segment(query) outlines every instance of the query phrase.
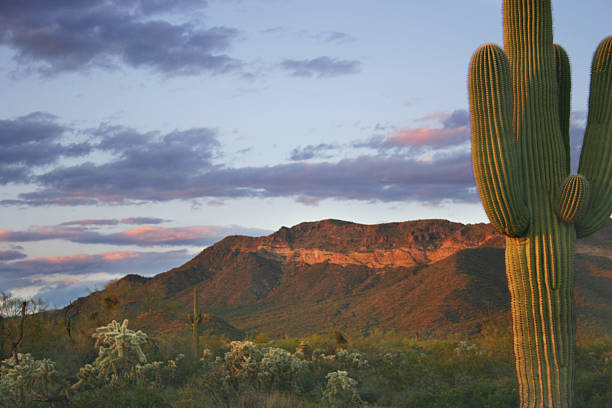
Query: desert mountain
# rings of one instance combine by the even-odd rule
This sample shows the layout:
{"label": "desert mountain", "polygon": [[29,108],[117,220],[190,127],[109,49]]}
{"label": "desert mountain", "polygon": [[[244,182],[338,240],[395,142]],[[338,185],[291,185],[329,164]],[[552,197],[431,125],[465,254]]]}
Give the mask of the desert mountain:
{"label": "desert mountain", "polygon": [[[442,336],[463,335],[478,332],[484,320],[508,318],[509,299],[504,268],[504,238],[488,224],[465,225],[442,220],[427,220],[371,225],[364,225],[335,220],[303,223],[262,237],[230,236],[204,250],[186,264],[151,278],[130,275],[77,302],[81,310],[128,317],[155,330],[173,330],[186,325],[185,315],[190,309],[193,287],[198,286],[200,308],[210,315],[209,326],[237,335],[242,332],[299,335],[326,332],[333,326],[349,332],[364,332],[378,327],[426,336]],[[612,223],[603,230],[579,243],[575,292],[579,330],[612,334]]]}

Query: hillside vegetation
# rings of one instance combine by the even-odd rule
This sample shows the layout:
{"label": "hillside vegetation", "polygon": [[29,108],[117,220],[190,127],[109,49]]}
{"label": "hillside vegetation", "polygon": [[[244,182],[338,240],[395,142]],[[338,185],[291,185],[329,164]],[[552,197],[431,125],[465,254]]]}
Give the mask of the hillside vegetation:
{"label": "hillside vegetation", "polygon": [[[505,322],[491,321],[485,324],[481,334],[465,340],[418,340],[392,331],[372,330],[368,336],[352,337],[337,331],[322,335],[274,338],[262,334],[242,341],[230,341],[227,337],[208,332],[201,336],[202,351],[195,357],[189,347],[189,335],[162,343],[142,331],[129,329],[128,321],[116,322],[100,327],[88,336],[68,335],[49,313],[27,317],[26,331],[17,363],[11,356],[0,362],[0,407],[271,407],[441,407],[517,407],[517,386],[513,364],[511,338]],[[612,405],[612,338],[605,337],[580,342],[577,351],[577,407],[604,408]]]}

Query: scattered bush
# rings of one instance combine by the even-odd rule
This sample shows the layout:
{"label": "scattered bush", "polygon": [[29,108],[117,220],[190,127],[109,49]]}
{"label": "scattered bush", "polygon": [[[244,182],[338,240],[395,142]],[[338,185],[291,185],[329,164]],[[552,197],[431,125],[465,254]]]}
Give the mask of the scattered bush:
{"label": "scattered bush", "polygon": [[[64,357],[57,362],[30,354],[19,354],[17,363],[10,358],[0,362],[0,407],[64,407],[239,407],[357,407],[362,406],[428,408],[445,407],[475,407],[498,408],[518,406],[518,394],[512,355],[504,336],[476,337],[468,341],[418,340],[403,337],[395,332],[372,331],[369,337],[351,336],[350,348],[335,348],[335,338],[315,335],[303,339],[291,338],[271,339],[263,335],[256,338],[259,342],[243,341],[230,342],[222,336],[203,336],[205,348],[199,360],[180,355],[172,359],[156,351],[155,345],[144,332],[129,329],[126,319],[121,324],[115,321],[96,329],[92,337],[98,354],[80,354],[89,357],[88,363],[81,366],[75,377],[70,377],[70,371],[61,371],[67,361],[70,368],[74,360]],[[612,407],[612,338],[598,338],[577,347],[576,408]],[[168,347],[173,353],[176,349],[168,337]],[[152,353],[160,361],[151,361],[148,356]]]}

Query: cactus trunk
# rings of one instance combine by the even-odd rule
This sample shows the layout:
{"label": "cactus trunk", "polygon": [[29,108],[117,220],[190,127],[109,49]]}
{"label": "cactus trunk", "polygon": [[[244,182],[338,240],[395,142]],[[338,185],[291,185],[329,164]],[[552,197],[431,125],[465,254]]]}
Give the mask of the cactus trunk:
{"label": "cactus trunk", "polygon": [[560,407],[571,407],[573,399],[575,319],[573,309],[574,261],[575,231],[571,226],[557,222],[551,217],[551,224],[539,231],[532,231],[527,236],[518,238],[506,237],[506,273],[511,296],[511,304],[517,379],[518,377],[521,408]]}
{"label": "cactus trunk", "polygon": [[192,329],[192,345],[193,355],[196,357],[200,356],[199,355],[199,339],[198,328],[196,324],[193,324]]}
{"label": "cactus trunk", "polygon": [[612,37],[605,38],[597,49],[593,61],[587,127],[580,162],[580,174],[568,175],[570,168],[569,118],[570,110],[570,80],[569,61],[564,49],[553,43],[551,0],[503,0],[505,51],[493,44],[486,44],[476,51],[470,65],[469,84],[474,176],[485,211],[496,229],[506,235],[506,271],[511,298],[516,369],[519,385],[521,408],[572,408],[574,400],[574,377],[575,319],[573,302],[575,241],[596,231],[608,222],[612,208]]}
{"label": "cactus trunk", "polygon": [[188,318],[191,323],[192,327],[192,346],[193,356],[197,358],[199,355],[199,326],[202,320],[202,315],[199,311],[198,302],[198,291],[197,287],[194,287],[193,296],[193,315],[188,314]]}

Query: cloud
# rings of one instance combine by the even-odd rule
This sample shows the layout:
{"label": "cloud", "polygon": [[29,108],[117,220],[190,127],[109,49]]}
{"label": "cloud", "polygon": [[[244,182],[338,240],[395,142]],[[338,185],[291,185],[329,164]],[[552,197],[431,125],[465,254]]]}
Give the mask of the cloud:
{"label": "cloud", "polygon": [[342,43],[346,42],[355,41],[354,37],[348,34],[343,32],[333,31],[325,31],[315,35],[315,38],[325,42],[338,42]]}
{"label": "cloud", "polygon": [[[0,230],[0,242],[29,242],[51,240],[64,240],[76,243],[87,244],[127,245],[144,246],[178,246],[182,245],[205,246],[216,242],[229,235],[242,235],[257,236],[267,234],[271,231],[237,226],[196,226],[168,228],[149,226],[141,226],[115,233],[105,234],[82,227],[92,225],[109,225],[100,223],[88,224],[83,223],[73,224],[69,222],[56,226],[32,227],[24,231]],[[78,225],[78,227],[66,227],[66,225]]]}
{"label": "cloud", "polygon": [[427,147],[434,149],[439,149],[464,143],[469,140],[470,132],[466,125],[458,128],[437,128],[423,127],[415,128],[405,127],[392,136],[383,140],[380,144],[385,147],[409,147],[418,149]]}
{"label": "cloud", "polygon": [[473,200],[475,194],[468,192],[473,183],[470,153],[462,153],[455,155],[435,155],[430,162],[401,155],[394,156],[382,155],[364,155],[335,162],[285,164],[255,168],[226,169],[215,172],[205,178],[209,188],[213,182],[217,183],[214,191],[225,196],[248,196],[281,197],[305,195],[322,199],[326,198],[392,201],[419,201],[438,202],[443,199],[460,200]]}
{"label": "cloud", "polygon": [[204,28],[190,23],[176,23],[177,18],[162,19],[168,15],[188,17],[206,6],[206,1],[184,0],[175,1],[167,0],[140,1],[132,0],[63,0],[57,1],[31,0],[27,1],[8,1],[0,3],[0,42],[14,50],[15,61],[48,74],[69,71],[83,71],[93,68],[114,68],[118,62],[134,68],[145,68],[169,75],[192,75],[204,73],[218,74],[234,71],[240,67],[241,62],[225,54],[238,34],[235,29],[227,27]]}
{"label": "cloud", "polygon": [[91,146],[87,143],[65,143],[65,138],[71,135],[72,129],[58,123],[55,116],[40,112],[36,112],[14,119],[0,120],[0,184],[7,184],[13,182],[28,182],[32,177],[31,167],[53,164],[63,157],[77,157],[87,155],[91,150]]}
{"label": "cloud", "polygon": [[[44,191],[24,195],[22,200],[5,200],[3,204],[56,205],[88,205],[104,202],[119,202],[125,199],[144,200],[158,200],[160,195],[166,196],[165,200],[172,199],[175,190],[190,190],[196,182],[201,172],[215,168],[211,162],[219,145],[213,130],[205,128],[196,128],[185,131],[177,131],[159,135],[154,133],[142,134],[128,128],[104,126],[94,131],[91,136],[100,142],[91,145],[93,149],[115,153],[115,159],[101,164],[86,162],[66,167],[58,166],[29,180],[48,188]],[[133,190],[128,197],[122,197],[120,190]],[[17,182],[22,180],[12,179]]]}
{"label": "cloud", "polygon": [[283,32],[286,30],[285,27],[281,26],[274,26],[276,27],[272,27],[265,29],[261,30],[260,32],[264,34],[274,34]]}
{"label": "cloud", "polygon": [[59,225],[63,225],[98,226],[102,226],[124,224],[134,224],[138,225],[147,224],[158,224],[163,223],[168,221],[163,219],[154,217],[130,217],[132,218],[116,219],[90,219],[76,220],[65,222]]}
{"label": "cloud", "polygon": [[84,233],[93,234],[76,228],[70,228],[59,226],[49,226],[47,227],[43,227],[31,228],[24,231],[0,230],[0,242],[28,242],[57,239],[63,239],[67,240],[78,239]]}
{"label": "cloud", "polygon": [[128,224],[135,224],[139,225],[146,224],[158,224],[163,223],[169,221],[164,219],[153,217],[132,217],[130,218],[126,218],[121,220],[121,223]]}
{"label": "cloud", "polygon": [[8,165],[4,163],[0,163],[0,185],[5,185],[11,183],[23,183],[29,181],[30,177],[30,170],[24,166]]}
{"label": "cloud", "polygon": [[[435,155],[426,160],[399,155],[363,155],[334,162],[309,163],[305,162],[259,167],[225,168],[209,168],[207,172],[199,173],[197,167],[174,172],[174,177],[166,178],[152,169],[147,173],[141,173],[141,169],[126,167],[126,163],[119,163],[115,168],[111,163],[99,166],[91,164],[53,171],[43,177],[45,188],[31,193],[20,194],[18,200],[5,200],[0,203],[7,205],[74,205],[155,201],[164,201],[176,199],[188,200],[201,198],[276,197],[291,197],[303,195],[324,198],[393,201],[410,201],[471,200],[475,195],[468,192],[473,185],[471,158],[467,151],[452,155]],[[435,186],[445,185],[446,189]]]}
{"label": "cloud", "polygon": [[189,260],[193,255],[184,250],[172,250],[174,251],[156,252],[118,251],[95,254],[77,254],[59,257],[39,258],[32,258],[10,262],[0,262],[0,287],[8,288],[13,295],[26,297],[39,296],[52,303],[64,305],[79,296],[86,295],[92,287],[101,286],[113,279],[117,279],[129,273],[136,273],[145,276],[150,276],[168,270]]}
{"label": "cloud", "polygon": [[280,63],[280,67],[289,72],[291,76],[306,77],[331,77],[352,74],[359,72],[361,68],[361,62],[356,60],[345,60],[333,58],[326,56],[322,56],[317,58],[300,60],[286,59]]}
{"label": "cloud", "polygon": [[442,122],[444,128],[453,129],[470,126],[470,120],[469,113],[464,109],[459,109],[452,112],[448,117],[443,119]]}
{"label": "cloud", "polygon": [[318,197],[308,196],[306,195],[302,195],[296,198],[296,202],[298,202],[308,206],[318,206],[318,204],[320,200]]}
{"label": "cloud", "polygon": [[462,145],[469,141],[471,137],[469,123],[470,125],[469,115],[467,111],[463,109],[459,109],[452,112],[453,113],[440,112],[425,116],[416,121],[427,121],[434,120],[439,122],[443,125],[439,127],[423,126],[415,128],[407,126],[389,136],[374,136],[365,142],[359,142],[354,144],[355,147],[367,147],[379,149],[408,148],[413,150],[426,149],[440,150],[451,147]]}
{"label": "cloud", "polygon": [[71,226],[69,225],[92,226],[99,226],[116,225],[120,223],[120,221],[116,219],[85,219],[81,220],[77,220],[65,222],[59,225]]}
{"label": "cloud", "polygon": [[27,257],[27,255],[21,252],[13,250],[0,250],[0,261],[7,261],[25,258]]}
{"label": "cloud", "polygon": [[[470,158],[465,147],[469,134],[462,111],[440,116],[441,127],[406,128],[386,137],[375,137],[365,142],[355,143],[353,147],[375,148],[376,152],[334,161],[327,153],[338,147],[329,143],[295,148],[290,154],[294,162],[258,167],[232,167],[224,163],[215,131],[207,128],[196,128],[166,133],[154,132],[141,133],[133,129],[106,124],[79,132],[73,129],[68,132],[89,136],[88,143],[93,154],[104,151],[106,159],[94,162],[85,157],[68,165],[56,164],[39,169],[35,175],[28,175],[30,191],[0,201],[0,205],[40,206],[53,205],[71,206],[109,204],[126,204],[180,200],[222,201],[229,198],[250,197],[305,197],[388,201],[403,200],[416,201],[465,200],[475,195],[465,192],[473,187]],[[43,149],[56,131],[51,127],[52,136],[40,136],[32,142],[34,148],[39,146]],[[63,224],[62,235],[72,233],[68,227],[80,224]],[[14,182],[26,183],[19,178],[10,179],[10,172],[2,176]],[[428,153],[428,161],[418,156],[415,152]],[[113,221],[100,221],[100,225],[118,225]],[[81,225],[93,225],[95,221],[82,220]],[[324,159],[329,161],[306,162],[312,158]],[[434,186],[447,183],[447,191]],[[139,220],[143,225],[157,220]]]}
{"label": "cloud", "polygon": [[322,144],[316,145],[310,145],[303,147],[298,147],[292,150],[290,160],[299,161],[311,159],[317,157],[328,158],[331,157],[323,153],[327,151],[337,149],[337,146],[328,144]]}

